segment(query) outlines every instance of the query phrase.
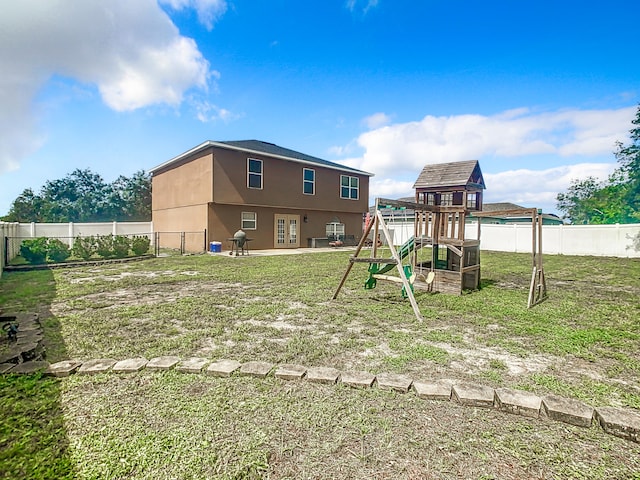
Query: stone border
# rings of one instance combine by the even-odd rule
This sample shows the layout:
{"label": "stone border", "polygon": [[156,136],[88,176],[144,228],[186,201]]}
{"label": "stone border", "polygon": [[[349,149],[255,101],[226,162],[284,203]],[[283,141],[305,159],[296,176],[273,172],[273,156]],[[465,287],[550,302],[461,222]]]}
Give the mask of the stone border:
{"label": "stone border", "polygon": [[163,356],[149,360],[138,357],[119,361],[112,359],[94,359],[86,361],[68,360],[50,364],[45,361],[29,361],[16,364],[0,364],[0,373],[11,374],[29,374],[38,373],[58,377],[65,377],[75,373],[84,374],[114,373],[124,375],[146,370],[155,371],[167,371],[172,369],[189,374],[204,374],[222,377],[249,376],[261,379],[271,375],[283,381],[304,381],[332,385],[341,384],[355,388],[376,388],[404,393],[412,392],[420,398],[431,400],[451,401],[461,405],[493,409],[530,418],[543,418],[583,427],[591,427],[595,421],[606,433],[640,444],[640,412],[630,409],[611,407],[594,408],[579,401],[551,395],[540,397],[529,392],[503,388],[494,389],[484,385],[447,379],[431,380],[415,380],[403,375],[388,373],[373,374],[366,372],[343,371],[327,367],[308,367],[291,364],[278,365],[260,361],[251,361],[243,364],[237,361],[225,359],[212,360],[192,357],[184,359],[173,356]]}

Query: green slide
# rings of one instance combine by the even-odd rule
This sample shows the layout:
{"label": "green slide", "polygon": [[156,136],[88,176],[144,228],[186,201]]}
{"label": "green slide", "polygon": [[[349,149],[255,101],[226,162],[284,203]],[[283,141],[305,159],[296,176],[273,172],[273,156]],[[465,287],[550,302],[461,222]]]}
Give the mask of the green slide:
{"label": "green slide", "polygon": [[[398,252],[400,259],[403,259],[414,249],[415,239],[412,235],[399,249]],[[375,263],[369,265],[369,272],[373,274],[382,274],[391,270],[396,266],[393,264],[379,264]]]}

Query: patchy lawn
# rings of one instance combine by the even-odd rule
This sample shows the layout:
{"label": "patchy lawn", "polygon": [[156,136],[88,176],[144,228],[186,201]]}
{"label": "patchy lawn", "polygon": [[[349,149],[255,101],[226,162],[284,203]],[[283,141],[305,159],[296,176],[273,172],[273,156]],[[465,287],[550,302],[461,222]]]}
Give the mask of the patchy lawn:
{"label": "patchy lawn", "polygon": [[[531,263],[528,255],[482,252],[482,290],[459,297],[417,292],[416,297],[426,322],[418,322],[397,285],[380,282],[375,290],[363,290],[367,266],[356,264],[337,300],[330,300],[348,263],[348,252],[269,257],[194,256],[162,258],[127,264],[8,274],[0,279],[0,304],[4,310],[38,310],[45,325],[49,360],[171,355],[265,361],[406,374],[416,379],[452,378],[577,398],[594,406],[613,405],[640,409],[640,259],[548,256],[544,260],[550,299],[532,309],[526,309]],[[35,442],[44,451],[59,443],[59,462],[51,461],[51,475],[36,475],[31,478],[62,478],[66,467],[70,478],[631,478],[640,471],[640,447],[600,431],[420,399],[412,395],[277,381],[146,372],[128,376],[74,377],[62,380],[40,380],[43,394],[29,383],[33,403],[4,419],[0,447],[13,456],[0,456],[0,472],[33,472],[39,457],[14,447],[40,431],[47,434]],[[21,421],[31,408],[51,414],[60,427],[50,431],[43,425],[27,426]],[[2,396],[23,404],[24,380],[2,378]],[[8,470],[14,457],[23,470]]]}

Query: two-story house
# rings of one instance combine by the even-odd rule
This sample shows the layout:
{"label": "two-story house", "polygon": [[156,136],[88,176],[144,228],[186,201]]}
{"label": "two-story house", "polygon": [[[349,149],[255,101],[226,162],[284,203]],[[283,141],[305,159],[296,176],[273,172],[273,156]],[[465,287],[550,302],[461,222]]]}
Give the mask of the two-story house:
{"label": "two-story house", "polygon": [[258,140],[239,141],[207,141],[151,169],[152,179],[152,218],[155,232],[207,231],[207,242],[224,241],[240,229],[245,231],[253,249],[286,248],[307,247],[310,239],[335,235],[352,235],[357,238],[361,235],[363,214],[368,209],[369,179],[372,174]]}

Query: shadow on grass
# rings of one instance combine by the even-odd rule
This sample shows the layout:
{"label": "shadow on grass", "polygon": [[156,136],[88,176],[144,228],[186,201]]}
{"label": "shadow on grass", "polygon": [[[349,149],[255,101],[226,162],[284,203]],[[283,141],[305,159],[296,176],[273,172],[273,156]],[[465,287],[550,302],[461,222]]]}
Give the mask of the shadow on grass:
{"label": "shadow on grass", "polygon": [[[75,477],[69,449],[69,442],[65,426],[61,400],[61,380],[40,374],[22,375],[0,374],[0,393],[2,413],[0,420],[0,479],[70,479]],[[6,315],[15,312],[38,312],[44,332],[44,342],[46,350],[46,360],[53,362],[68,358],[59,321],[51,312],[51,305],[56,295],[55,277],[50,269],[41,271],[4,273],[0,281],[0,307]]]}

